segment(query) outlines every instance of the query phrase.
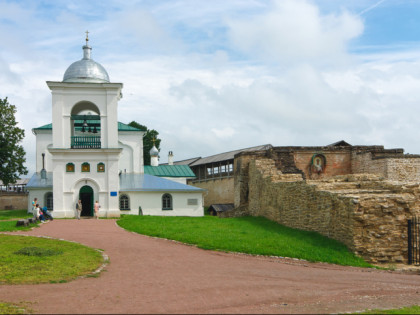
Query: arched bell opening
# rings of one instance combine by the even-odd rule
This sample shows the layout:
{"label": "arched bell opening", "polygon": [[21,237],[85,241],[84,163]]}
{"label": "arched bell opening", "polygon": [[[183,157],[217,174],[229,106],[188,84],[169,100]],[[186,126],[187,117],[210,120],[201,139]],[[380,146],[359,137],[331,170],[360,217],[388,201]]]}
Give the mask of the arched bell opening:
{"label": "arched bell opening", "polygon": [[72,108],[71,115],[72,132],[71,141],[71,148],[84,149],[101,148],[101,125],[100,110],[93,102],[83,101],[78,103]]}

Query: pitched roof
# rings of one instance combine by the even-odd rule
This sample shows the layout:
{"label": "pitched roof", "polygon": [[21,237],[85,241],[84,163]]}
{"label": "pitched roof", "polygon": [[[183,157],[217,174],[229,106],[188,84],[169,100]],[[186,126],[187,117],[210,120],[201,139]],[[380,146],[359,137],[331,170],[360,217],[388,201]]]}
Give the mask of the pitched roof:
{"label": "pitched roof", "polygon": [[37,188],[52,188],[53,186],[53,173],[51,172],[47,172],[47,174],[46,179],[41,179],[41,175],[40,172],[37,172],[31,177],[29,181],[26,185],[26,188],[30,189]]}
{"label": "pitched roof", "polygon": [[205,190],[200,188],[183,184],[170,180],[147,174],[122,173],[120,176],[120,191],[147,191],[154,192],[152,191],[167,192],[204,192]]}
{"label": "pitched roof", "polygon": [[228,211],[234,209],[234,204],[212,204],[209,208],[208,210],[214,209],[217,212],[223,212]]}
{"label": "pitched roof", "polygon": [[[173,162],[174,165],[190,165],[194,162],[202,158],[200,157],[194,157],[196,158],[192,158],[184,160]],[[167,163],[162,163],[159,165],[170,165]]]}
{"label": "pitched roof", "polygon": [[340,140],[340,141],[327,145],[328,146],[350,146],[352,145],[343,140]]}
{"label": "pitched roof", "polygon": [[147,174],[160,177],[196,177],[194,173],[188,165],[164,165],[154,166],[146,165],[148,166],[144,166],[144,173]]}
{"label": "pitched roof", "polygon": [[272,147],[271,143],[266,145],[262,145],[248,148],[231,151],[210,156],[198,159],[198,160],[190,164],[190,166],[194,166],[212,163],[229,160],[233,160],[235,155],[238,153],[246,151],[253,151],[266,150]]}

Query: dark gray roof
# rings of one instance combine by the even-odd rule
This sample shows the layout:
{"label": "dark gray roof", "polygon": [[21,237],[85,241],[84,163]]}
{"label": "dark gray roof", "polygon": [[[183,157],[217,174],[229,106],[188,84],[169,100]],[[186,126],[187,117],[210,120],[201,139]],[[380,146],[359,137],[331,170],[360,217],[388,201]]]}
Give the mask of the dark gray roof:
{"label": "dark gray roof", "polygon": [[213,209],[217,212],[223,212],[228,211],[234,209],[234,204],[212,204],[209,208],[209,212],[212,208]]}
{"label": "dark gray roof", "polygon": [[189,165],[191,166],[195,166],[212,163],[230,160],[233,160],[235,155],[241,152],[250,151],[255,151],[266,150],[272,148],[272,144],[265,144],[267,145],[262,145],[248,148],[231,151],[210,156],[202,158],[201,158]]}
{"label": "dark gray roof", "polygon": [[[27,178],[24,178],[26,179],[19,179],[15,181],[17,182],[13,183],[9,183],[9,185],[26,185],[29,181],[31,179]],[[0,185],[4,185],[2,181],[0,179]]]}
{"label": "dark gray roof", "polygon": [[343,140],[340,140],[340,141],[327,145],[328,146],[350,146],[352,145]]}
{"label": "dark gray roof", "polygon": [[[196,158],[192,158],[184,160],[173,162],[173,165],[190,165],[194,162],[201,158],[202,157],[194,157]],[[159,165],[170,165],[167,163],[162,163]]]}
{"label": "dark gray roof", "polygon": [[34,173],[34,174],[29,181],[26,186],[26,188],[30,189],[33,188],[52,188],[53,186],[53,173],[51,172],[47,172],[47,178],[45,179],[41,179],[41,174],[39,173]]}

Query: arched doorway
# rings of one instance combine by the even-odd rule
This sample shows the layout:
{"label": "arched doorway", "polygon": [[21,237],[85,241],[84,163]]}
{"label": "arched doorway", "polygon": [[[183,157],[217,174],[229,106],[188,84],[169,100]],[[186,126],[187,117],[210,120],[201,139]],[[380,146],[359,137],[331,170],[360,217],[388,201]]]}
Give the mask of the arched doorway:
{"label": "arched doorway", "polygon": [[79,199],[81,200],[82,204],[82,209],[81,216],[93,216],[93,190],[90,186],[86,185],[80,189],[79,194]]}

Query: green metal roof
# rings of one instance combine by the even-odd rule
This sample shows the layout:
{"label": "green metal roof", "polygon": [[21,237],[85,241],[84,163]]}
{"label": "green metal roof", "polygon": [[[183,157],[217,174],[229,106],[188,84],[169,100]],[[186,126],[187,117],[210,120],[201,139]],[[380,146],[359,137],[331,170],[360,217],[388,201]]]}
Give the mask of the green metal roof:
{"label": "green metal roof", "polygon": [[[145,130],[139,129],[120,122],[118,122],[118,131],[147,131]],[[34,130],[52,130],[52,125],[51,123],[37,128],[34,128]]]}
{"label": "green metal roof", "polygon": [[185,177],[194,178],[196,177],[194,173],[188,165],[164,165],[154,166],[146,165],[148,166],[144,166],[144,173],[147,174],[160,177]]}
{"label": "green metal roof", "polygon": [[146,129],[139,129],[128,125],[120,122],[118,122],[118,131],[146,131]]}
{"label": "green metal roof", "polygon": [[34,130],[52,130],[52,125],[51,123],[37,128],[34,128]]}

